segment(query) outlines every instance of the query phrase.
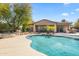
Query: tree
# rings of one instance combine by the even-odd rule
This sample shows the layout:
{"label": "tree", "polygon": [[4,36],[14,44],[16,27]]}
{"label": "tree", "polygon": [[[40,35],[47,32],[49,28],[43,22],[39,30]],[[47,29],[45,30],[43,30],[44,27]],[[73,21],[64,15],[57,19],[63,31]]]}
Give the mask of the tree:
{"label": "tree", "polygon": [[63,32],[67,32],[69,30],[72,23],[67,21],[64,19],[61,21],[61,31]]}
{"label": "tree", "polygon": [[61,25],[64,26],[68,26],[72,24],[71,22],[67,22],[64,18],[61,22]]}
{"label": "tree", "polygon": [[62,20],[60,21],[62,22],[66,22],[66,20],[64,19]]}
{"label": "tree", "polygon": [[20,28],[18,27],[23,26],[24,31],[25,31],[28,24],[31,23],[32,23],[31,12],[31,5],[29,4],[14,4],[14,9],[15,15],[16,13],[14,20],[15,18],[15,27]]}
{"label": "tree", "polygon": [[11,14],[9,6],[9,4],[0,4],[0,20],[4,20],[3,21],[8,23],[10,26],[9,21],[10,23]]}
{"label": "tree", "polygon": [[[0,4],[0,22],[5,23],[4,25],[5,25],[6,28],[8,24],[9,27],[12,27],[10,21],[11,21],[11,12],[10,12],[10,7],[9,7],[9,4],[4,4],[2,3]],[[7,25],[5,25],[7,23]],[[9,30],[10,28],[8,28]],[[6,29],[5,29],[6,30]]]}
{"label": "tree", "polygon": [[[17,31],[15,30],[19,29],[20,26],[23,26],[23,29],[25,29],[29,23],[32,23],[31,12],[31,5],[29,4],[22,4],[24,3],[19,4],[15,3],[16,4],[0,4],[0,23],[2,21],[3,23],[3,21],[8,24],[10,28],[14,31]],[[11,6],[12,6],[12,7],[11,8]]]}
{"label": "tree", "polygon": [[77,29],[79,29],[79,19],[75,22],[74,27]]}

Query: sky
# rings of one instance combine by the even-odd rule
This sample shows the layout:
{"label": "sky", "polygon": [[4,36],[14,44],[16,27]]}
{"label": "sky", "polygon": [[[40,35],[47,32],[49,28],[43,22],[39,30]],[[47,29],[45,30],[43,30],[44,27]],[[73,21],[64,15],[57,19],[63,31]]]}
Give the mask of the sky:
{"label": "sky", "polygon": [[70,22],[75,22],[79,17],[79,3],[32,3],[32,15],[33,21],[38,21],[44,19],[46,19],[54,21],[58,21],[59,22],[63,19],[65,19]]}

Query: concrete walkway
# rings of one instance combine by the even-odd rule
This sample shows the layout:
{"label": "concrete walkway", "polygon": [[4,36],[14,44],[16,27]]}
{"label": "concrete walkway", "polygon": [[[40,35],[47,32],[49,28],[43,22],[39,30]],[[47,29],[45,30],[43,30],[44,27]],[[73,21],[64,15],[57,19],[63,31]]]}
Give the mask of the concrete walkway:
{"label": "concrete walkway", "polygon": [[0,55],[7,56],[45,56],[45,55],[35,50],[30,47],[31,41],[25,38],[27,36],[25,35],[20,35],[22,36],[18,36],[11,38],[0,39]]}

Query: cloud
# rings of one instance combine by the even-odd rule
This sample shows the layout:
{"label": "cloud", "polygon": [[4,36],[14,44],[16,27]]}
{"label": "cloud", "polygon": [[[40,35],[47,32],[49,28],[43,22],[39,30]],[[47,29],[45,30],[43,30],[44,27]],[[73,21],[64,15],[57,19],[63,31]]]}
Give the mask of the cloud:
{"label": "cloud", "polygon": [[71,14],[75,14],[75,12],[71,12]]}
{"label": "cloud", "polygon": [[77,12],[79,12],[79,8],[78,8],[74,10]]}
{"label": "cloud", "polygon": [[70,3],[64,3],[65,7],[66,6],[70,5]]}
{"label": "cloud", "polygon": [[63,13],[60,15],[65,16],[69,16],[69,13]]}

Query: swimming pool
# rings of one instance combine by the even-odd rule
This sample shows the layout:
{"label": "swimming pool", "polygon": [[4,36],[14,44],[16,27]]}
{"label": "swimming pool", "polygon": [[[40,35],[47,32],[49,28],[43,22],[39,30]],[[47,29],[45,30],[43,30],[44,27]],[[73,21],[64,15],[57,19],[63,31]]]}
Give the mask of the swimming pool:
{"label": "swimming pool", "polygon": [[32,40],[32,42],[31,47],[36,50],[45,54],[49,56],[79,56],[79,41],[77,40],[74,39],[76,38],[72,38],[60,36],[44,35],[33,35],[28,37],[30,38],[28,39]]}

